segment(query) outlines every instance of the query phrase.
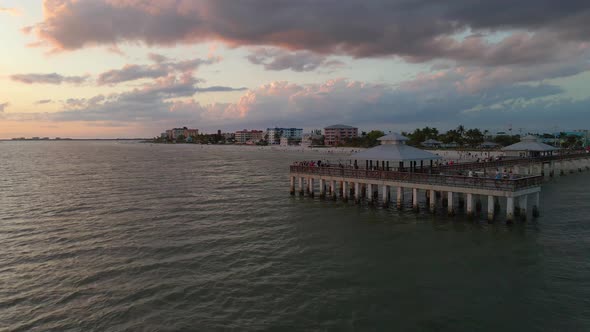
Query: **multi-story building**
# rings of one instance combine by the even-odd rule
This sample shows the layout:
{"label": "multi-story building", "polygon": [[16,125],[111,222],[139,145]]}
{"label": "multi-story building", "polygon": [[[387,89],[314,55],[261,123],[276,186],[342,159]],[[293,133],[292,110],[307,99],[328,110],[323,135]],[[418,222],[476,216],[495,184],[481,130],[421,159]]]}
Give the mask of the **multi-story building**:
{"label": "multi-story building", "polygon": [[182,127],[184,128],[175,128],[167,130],[166,131],[166,137],[171,140],[175,140],[182,135],[185,139],[189,137],[199,136],[198,135],[198,129],[190,129],[186,127]]}
{"label": "multi-story building", "polygon": [[276,127],[274,128],[267,128],[268,142],[270,144],[280,144],[280,138],[284,137],[293,141],[301,141],[303,133],[303,128],[280,128]]}
{"label": "multi-story building", "polygon": [[235,135],[235,139],[236,143],[242,144],[251,143],[255,143],[263,140],[264,138],[264,132],[261,130],[253,130],[249,131],[245,129],[240,131],[236,131]]}
{"label": "multi-story building", "polygon": [[344,125],[338,124],[340,125],[334,125],[324,128],[325,145],[335,146],[343,142],[347,139],[358,137],[358,128],[350,126]]}

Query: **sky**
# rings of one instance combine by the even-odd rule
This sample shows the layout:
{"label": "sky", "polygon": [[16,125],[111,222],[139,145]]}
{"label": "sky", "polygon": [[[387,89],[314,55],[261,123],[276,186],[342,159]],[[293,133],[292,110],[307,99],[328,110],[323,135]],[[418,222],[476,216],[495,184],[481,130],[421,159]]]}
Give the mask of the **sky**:
{"label": "sky", "polygon": [[357,125],[361,130],[408,131],[427,125],[447,130],[462,125],[492,130],[560,131],[590,128],[590,3],[586,0],[496,0],[492,1],[446,0],[127,0],[0,0],[0,138],[24,137],[121,138],[157,136],[167,128],[187,126],[209,132],[275,127],[298,127],[309,130],[335,124]]}

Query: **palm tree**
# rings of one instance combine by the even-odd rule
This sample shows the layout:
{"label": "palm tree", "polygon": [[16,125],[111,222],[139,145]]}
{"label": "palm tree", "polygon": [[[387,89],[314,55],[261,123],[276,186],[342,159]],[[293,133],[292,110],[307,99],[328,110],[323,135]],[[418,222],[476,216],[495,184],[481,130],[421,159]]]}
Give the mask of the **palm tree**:
{"label": "palm tree", "polygon": [[459,135],[463,136],[463,135],[465,132],[465,127],[463,125],[459,125],[457,128],[457,133],[458,131]]}

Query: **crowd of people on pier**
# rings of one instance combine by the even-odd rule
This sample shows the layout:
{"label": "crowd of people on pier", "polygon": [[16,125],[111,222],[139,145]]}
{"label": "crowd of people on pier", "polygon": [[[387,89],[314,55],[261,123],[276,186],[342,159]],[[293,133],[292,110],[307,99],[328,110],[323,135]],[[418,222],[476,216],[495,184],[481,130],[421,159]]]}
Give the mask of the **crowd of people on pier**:
{"label": "crowd of people on pier", "polygon": [[[485,178],[499,180],[515,179],[519,177],[513,173],[511,169],[503,168],[496,168],[495,172],[489,173],[478,172],[473,170],[461,171],[454,171],[450,170],[444,173],[443,172],[437,173],[440,175],[449,175],[464,176],[478,178]],[[327,160],[310,160],[308,161],[293,162],[293,166],[314,167],[325,168],[329,167],[347,169],[361,169],[356,162],[353,164],[351,160],[346,163],[339,162],[334,164]],[[371,165],[366,169],[373,171],[392,171],[405,172],[409,170],[409,168],[393,168],[376,165]],[[426,166],[422,168],[415,169],[414,172],[419,173],[430,173],[430,167]],[[442,165],[449,166],[454,164],[452,160],[449,162],[436,162],[434,165],[435,168]],[[484,162],[483,160],[478,162]]]}

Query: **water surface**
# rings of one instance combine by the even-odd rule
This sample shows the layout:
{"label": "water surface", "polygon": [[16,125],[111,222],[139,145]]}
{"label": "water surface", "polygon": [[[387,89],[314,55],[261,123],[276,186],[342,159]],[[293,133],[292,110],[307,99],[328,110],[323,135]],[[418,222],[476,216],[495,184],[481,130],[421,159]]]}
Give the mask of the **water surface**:
{"label": "water surface", "polygon": [[544,186],[541,198],[541,218],[509,227],[502,223],[469,222],[460,216],[452,219],[432,215],[289,196],[288,166],[293,160],[319,158],[317,153],[270,151],[255,148],[75,141],[71,142],[3,142],[0,147],[0,331],[73,331],[277,330],[522,331],[590,331],[590,173],[569,175]]}

